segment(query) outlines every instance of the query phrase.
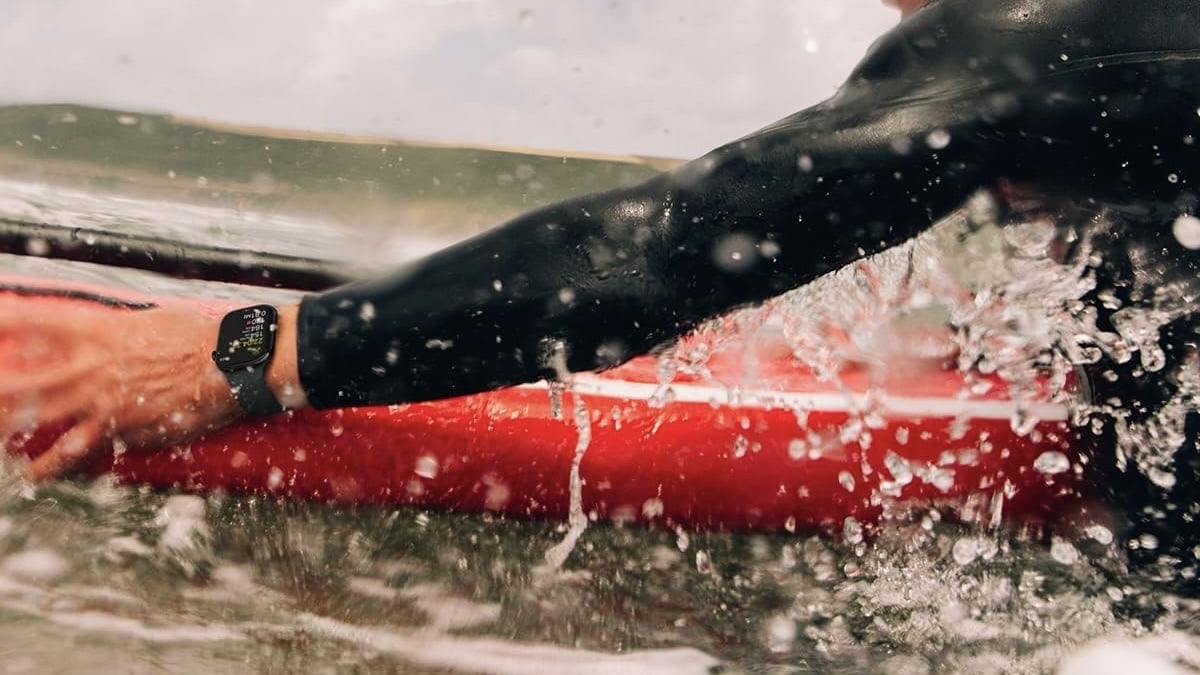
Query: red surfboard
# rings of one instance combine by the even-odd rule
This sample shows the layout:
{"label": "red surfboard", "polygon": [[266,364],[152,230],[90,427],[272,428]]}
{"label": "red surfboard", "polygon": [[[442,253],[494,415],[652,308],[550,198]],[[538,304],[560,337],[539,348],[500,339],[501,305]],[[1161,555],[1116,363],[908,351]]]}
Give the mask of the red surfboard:
{"label": "red surfboard", "polygon": [[[801,364],[781,337],[765,336],[750,344],[723,344],[696,373],[677,373],[667,385],[659,382],[657,358],[643,357],[605,373],[575,375],[573,385],[555,396],[544,383],[428,403],[319,412],[307,410],[242,423],[181,446],[150,453],[127,452],[106,458],[92,470],[113,472],[122,481],[193,491],[251,491],[298,499],[405,505],[526,517],[566,518],[570,502],[570,470],[581,449],[582,509],[590,518],[736,530],[786,530],[839,527],[872,521],[888,510],[947,506],[981,522],[1044,520],[1080,493],[1082,468],[1070,445],[1067,405],[1051,402],[1046,392],[1027,394],[1023,410],[1038,421],[1021,434],[1012,427],[1017,405],[1003,381],[931,364],[880,377],[879,370],[853,364],[825,378]],[[217,315],[245,303],[146,296],[135,292],[41,279],[0,279],[0,306],[17,307],[114,299],[125,302],[183,303]],[[49,433],[25,432],[7,440],[8,451],[35,454],[46,447]]]}

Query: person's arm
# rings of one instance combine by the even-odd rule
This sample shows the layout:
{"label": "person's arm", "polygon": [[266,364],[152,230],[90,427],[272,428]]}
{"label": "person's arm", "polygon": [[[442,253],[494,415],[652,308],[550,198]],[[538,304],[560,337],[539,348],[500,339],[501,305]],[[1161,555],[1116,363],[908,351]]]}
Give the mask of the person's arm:
{"label": "person's arm", "polygon": [[[301,308],[284,308],[281,343],[268,377],[280,399],[300,391],[317,407],[435,398],[537,379],[552,372],[543,357],[561,341],[570,369],[608,366],[671,339],[707,317],[772,295],[914,235],[957,206],[972,192],[1006,179],[1084,201],[1133,202],[1143,211],[1176,215],[1196,211],[1200,161],[1194,146],[1200,131],[1196,94],[1200,89],[1200,9],[1193,0],[1157,0],[1153,3],[1061,0],[936,0],[883,38],[835,97],[640,186],[544,208],[392,275],[307,298]],[[66,431],[30,470],[37,477],[64,473],[115,438],[146,448],[188,438],[238,417],[236,404],[210,358],[217,322],[209,316],[161,310],[123,313],[58,308],[0,316],[0,349],[24,344],[55,355],[32,364],[29,375],[0,383],[0,429],[4,434],[58,423]]]}
{"label": "person's arm", "polygon": [[[978,3],[944,0],[927,8],[882,39],[834,98],[635,187],[577,199],[532,212],[494,230],[433,255],[391,275],[305,298],[298,313],[298,369],[308,400],[318,408],[413,401],[465,394],[554,375],[550,355],[563,348],[570,371],[609,367],[674,338],[712,315],[778,294],[857,259],[909,239],[963,203],[972,192],[1003,178],[1081,180],[1080,132],[1072,129],[1084,100],[1048,104],[1050,67],[1058,63],[1058,46],[1036,46],[1061,33],[1061,26],[1038,23],[1015,37],[997,29],[1025,28],[999,13],[980,16]],[[1011,42],[1031,74],[1003,59]]]}

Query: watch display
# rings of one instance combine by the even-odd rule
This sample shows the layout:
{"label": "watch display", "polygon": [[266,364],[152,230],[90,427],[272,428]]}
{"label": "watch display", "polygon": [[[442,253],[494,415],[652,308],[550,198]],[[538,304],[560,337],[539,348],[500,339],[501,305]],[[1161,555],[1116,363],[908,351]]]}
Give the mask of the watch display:
{"label": "watch display", "polygon": [[212,357],[220,369],[226,371],[256,366],[265,363],[270,357],[273,351],[278,315],[276,308],[269,305],[258,305],[233,311],[226,315],[220,325],[216,347]]}

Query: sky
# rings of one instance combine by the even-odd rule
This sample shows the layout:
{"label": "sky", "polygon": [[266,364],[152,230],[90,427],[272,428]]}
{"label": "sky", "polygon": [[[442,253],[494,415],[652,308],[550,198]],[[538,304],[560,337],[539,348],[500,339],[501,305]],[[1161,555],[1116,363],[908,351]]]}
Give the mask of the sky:
{"label": "sky", "polygon": [[159,0],[4,0],[5,16],[0,32],[0,103],[78,103],[141,111],[168,112],[229,122],[432,141],[479,143],[676,157],[691,157],[830,96],[874,39],[897,22],[898,15],[875,0],[198,0],[167,2]]}

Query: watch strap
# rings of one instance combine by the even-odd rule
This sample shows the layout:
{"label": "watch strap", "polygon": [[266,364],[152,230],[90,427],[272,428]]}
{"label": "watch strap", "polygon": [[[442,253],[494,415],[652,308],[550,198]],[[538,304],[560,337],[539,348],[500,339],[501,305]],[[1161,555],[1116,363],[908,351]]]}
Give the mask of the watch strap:
{"label": "watch strap", "polygon": [[285,410],[268,386],[265,377],[265,364],[260,366],[252,366],[223,371],[240,406],[247,414],[261,416],[276,414]]}

